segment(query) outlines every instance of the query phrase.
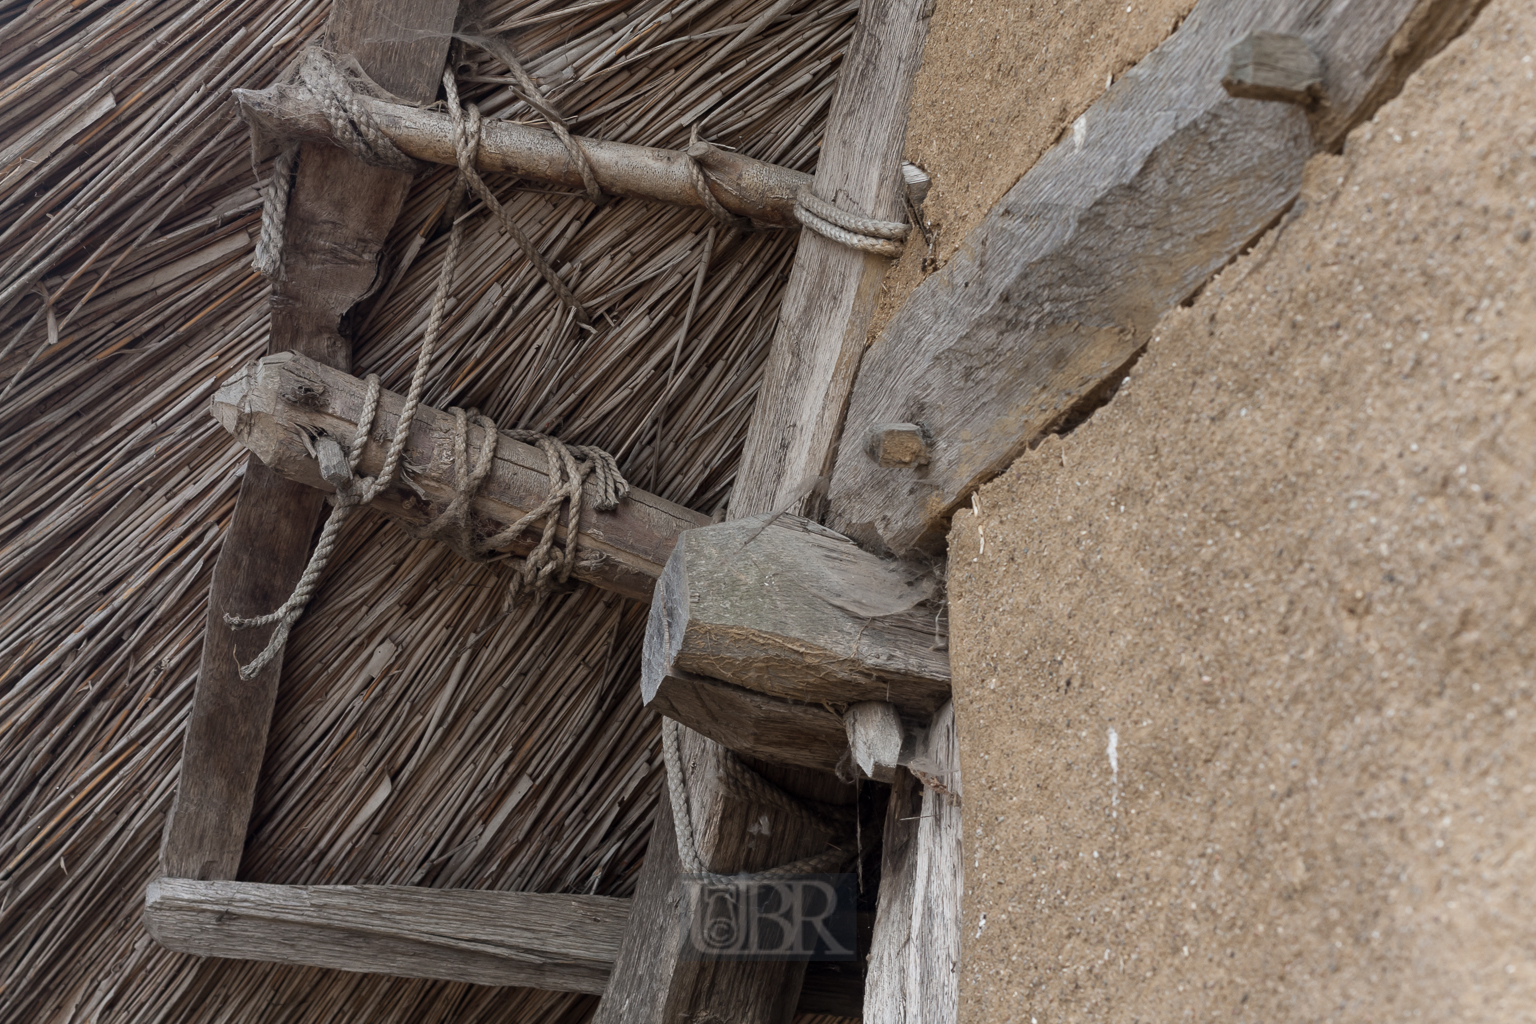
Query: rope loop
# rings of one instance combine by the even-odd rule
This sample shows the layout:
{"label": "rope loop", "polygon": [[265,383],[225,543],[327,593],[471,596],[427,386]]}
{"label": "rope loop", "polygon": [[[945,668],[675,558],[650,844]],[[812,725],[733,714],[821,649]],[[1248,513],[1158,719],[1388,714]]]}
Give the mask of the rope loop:
{"label": "rope loop", "polygon": [[688,171],[691,184],[702,205],[720,222],[726,227],[741,231],[750,231],[754,228],[750,219],[737,216],[728,211],[714,194],[710,185],[707,171],[701,161],[715,148],[707,142],[700,139],[698,124],[692,126],[690,143],[686,150]]}
{"label": "rope loop", "polygon": [[796,196],[795,215],[802,225],[836,242],[860,250],[890,257],[899,257],[904,249],[904,241],[911,227],[906,221],[885,221],[844,210],[816,195],[810,185],[804,185]]}
{"label": "rope loop", "polygon": [[[679,722],[664,717],[662,729],[663,755],[680,863],[686,873],[701,876],[713,885],[835,870],[850,858],[844,850],[833,849],[763,871],[737,874],[719,874],[706,869],[699,851],[693,827],[686,776],[681,755]],[[803,827],[824,829],[836,835],[839,829],[828,822],[829,817],[843,826],[857,811],[800,800],[765,779],[742,762],[730,750],[723,750],[727,781],[736,795],[748,801],[780,808],[794,815]]]}

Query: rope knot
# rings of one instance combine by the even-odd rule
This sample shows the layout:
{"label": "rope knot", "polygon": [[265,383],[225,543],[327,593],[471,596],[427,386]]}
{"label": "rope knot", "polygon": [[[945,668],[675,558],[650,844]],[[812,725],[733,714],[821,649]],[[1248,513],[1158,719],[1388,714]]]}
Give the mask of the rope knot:
{"label": "rope knot", "polygon": [[832,203],[816,195],[810,185],[804,185],[796,196],[795,215],[802,225],[838,243],[867,252],[898,258],[904,250],[904,240],[911,228],[906,221],[886,221],[843,210]]}

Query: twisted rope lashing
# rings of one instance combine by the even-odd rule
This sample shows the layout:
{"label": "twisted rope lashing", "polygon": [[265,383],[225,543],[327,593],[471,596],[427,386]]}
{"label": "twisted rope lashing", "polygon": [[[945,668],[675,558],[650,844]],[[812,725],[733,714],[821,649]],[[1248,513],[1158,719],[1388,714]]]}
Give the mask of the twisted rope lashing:
{"label": "twisted rope lashing", "polygon": [[[727,875],[708,871],[699,852],[693,825],[685,770],[681,753],[679,723],[663,717],[663,755],[679,858],[684,872],[717,884],[748,881],[834,870],[848,860],[847,853],[836,848],[763,871]],[[727,785],[738,798],[751,802],[776,807],[787,812],[802,825],[813,828],[826,828],[826,818],[846,817],[845,810],[824,805],[814,808],[764,779],[744,764],[729,750],[722,752]]]}
{"label": "twisted rope lashing", "polygon": [[904,241],[911,228],[907,221],[887,221],[844,210],[815,194],[810,185],[804,185],[796,196],[795,215],[803,226],[836,242],[859,250],[892,257],[899,257],[904,250]]}

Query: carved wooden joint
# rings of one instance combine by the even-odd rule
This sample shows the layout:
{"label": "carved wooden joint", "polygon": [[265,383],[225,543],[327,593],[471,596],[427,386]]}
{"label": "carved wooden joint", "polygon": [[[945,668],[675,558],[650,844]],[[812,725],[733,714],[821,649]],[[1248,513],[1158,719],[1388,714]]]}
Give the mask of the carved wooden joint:
{"label": "carved wooden joint", "polygon": [[1301,36],[1271,32],[1254,32],[1233,45],[1228,54],[1228,66],[1221,83],[1229,95],[1239,98],[1287,102],[1309,106],[1325,97],[1322,60],[1315,48]]}
{"label": "carved wooden joint", "polygon": [[923,425],[911,423],[890,423],[876,425],[870,429],[866,441],[866,452],[881,467],[904,467],[917,468],[927,465],[929,461],[929,442]]}

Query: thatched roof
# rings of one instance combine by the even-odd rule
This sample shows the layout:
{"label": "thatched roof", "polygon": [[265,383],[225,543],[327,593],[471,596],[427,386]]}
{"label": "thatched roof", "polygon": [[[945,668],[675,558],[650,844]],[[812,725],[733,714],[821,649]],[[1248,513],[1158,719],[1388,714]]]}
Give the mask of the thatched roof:
{"label": "thatched roof", "polygon": [[[592,998],[184,957],[158,948],[139,918],[172,795],[200,649],[210,571],[234,502],[244,454],[205,412],[215,383],[265,350],[269,285],[249,268],[260,208],[246,127],[234,117],[230,88],[266,86],[324,26],[327,4],[132,0],[117,3],[6,3],[0,16],[0,643],[0,1018],[18,1021],[563,1021],[583,1018]],[[502,577],[366,514],[357,516],[290,646],[241,877],[283,883],[387,883],[628,895],[641,858],[661,778],[656,720],[641,708],[635,680],[644,608],[590,588],[557,595],[500,620]],[[425,400],[479,407],[499,421],[609,448],[634,483],[707,513],[722,504],[732,476],[796,238],[784,231],[735,236],[716,249],[691,331],[679,337],[709,215],[623,199],[595,209],[585,198],[491,183],[600,319],[595,332],[576,326],[493,220],[472,212],[451,313]],[[771,0],[552,3],[492,3],[497,22],[582,134],[672,148],[685,145],[695,118],[713,142],[809,171],[857,4],[812,0],[743,40],[742,30]],[[452,175],[446,170],[419,176],[389,245],[389,277],[360,334],[353,365],[399,390],[410,367],[447,230],[437,219]],[[488,117],[533,117],[502,85],[505,69],[470,46],[458,74]]]}

